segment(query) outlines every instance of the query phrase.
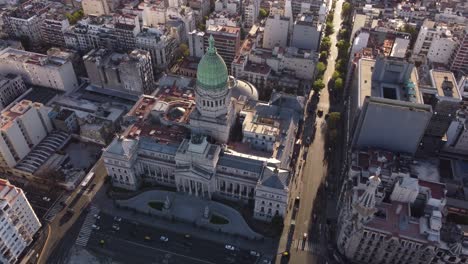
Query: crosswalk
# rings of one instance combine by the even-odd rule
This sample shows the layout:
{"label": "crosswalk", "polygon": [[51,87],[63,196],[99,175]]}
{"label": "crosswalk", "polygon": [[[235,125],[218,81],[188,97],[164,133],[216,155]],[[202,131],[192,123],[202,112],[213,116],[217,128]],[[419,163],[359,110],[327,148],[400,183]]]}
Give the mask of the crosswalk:
{"label": "crosswalk", "polygon": [[291,244],[291,250],[295,250],[306,251],[310,252],[314,254],[325,254],[325,250],[326,251],[323,247],[323,246],[317,243],[312,243],[311,241],[305,240],[307,241],[301,240],[296,240],[293,240]]}
{"label": "crosswalk", "polygon": [[50,222],[54,219],[57,214],[64,208],[63,204],[66,200],[68,197],[65,195],[61,195],[61,196],[50,209],[49,209],[44,217],[44,220]]}
{"label": "crosswalk", "polygon": [[94,215],[99,213],[100,209],[94,206],[91,206],[89,211],[82,226],[80,231],[76,240],[77,245],[85,247],[87,244],[90,236],[92,232],[92,225],[95,224],[95,220]]}

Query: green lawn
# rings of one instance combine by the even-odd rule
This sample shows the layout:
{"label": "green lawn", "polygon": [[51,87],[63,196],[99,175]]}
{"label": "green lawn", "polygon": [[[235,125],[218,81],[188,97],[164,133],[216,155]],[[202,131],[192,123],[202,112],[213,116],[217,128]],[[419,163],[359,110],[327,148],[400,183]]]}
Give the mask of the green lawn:
{"label": "green lawn", "polygon": [[221,216],[214,214],[213,213],[210,219],[210,223],[220,225],[228,224],[229,222],[229,220]]}
{"label": "green lawn", "polygon": [[148,205],[152,208],[157,210],[162,211],[162,210],[164,206],[164,202],[155,201],[152,201],[148,202]]}

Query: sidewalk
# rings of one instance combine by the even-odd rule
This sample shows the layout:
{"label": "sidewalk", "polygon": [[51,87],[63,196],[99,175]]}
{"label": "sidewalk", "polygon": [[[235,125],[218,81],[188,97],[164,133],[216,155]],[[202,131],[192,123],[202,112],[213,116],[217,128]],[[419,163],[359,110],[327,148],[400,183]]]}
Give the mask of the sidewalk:
{"label": "sidewalk", "polygon": [[262,252],[266,255],[271,257],[276,254],[277,241],[267,238],[259,240],[249,240],[240,237],[212,231],[195,227],[193,224],[189,224],[167,220],[142,214],[136,214],[132,211],[124,209],[117,208],[114,204],[113,200],[109,199],[106,195],[105,190],[107,186],[105,186],[96,194],[95,198],[92,202],[95,206],[99,207],[101,211],[113,215],[120,216],[120,217],[158,228],[164,229],[181,234],[190,234],[195,237],[212,241],[224,244],[230,244],[235,246],[257,251]]}

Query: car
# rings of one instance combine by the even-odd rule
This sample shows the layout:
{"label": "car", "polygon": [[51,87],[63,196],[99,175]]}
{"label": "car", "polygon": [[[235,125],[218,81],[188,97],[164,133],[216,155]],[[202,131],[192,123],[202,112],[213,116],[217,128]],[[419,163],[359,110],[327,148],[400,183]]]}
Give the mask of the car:
{"label": "car", "polygon": [[186,234],[185,233],[184,238],[189,239],[191,238],[191,235],[190,234]]}
{"label": "car", "polygon": [[100,226],[94,224],[93,223],[92,228],[96,230],[100,230]]}
{"label": "car", "polygon": [[116,230],[116,231],[120,230],[120,227],[118,225],[114,224],[113,226],[112,224],[112,229]]}
{"label": "car", "polygon": [[308,235],[309,234],[305,233],[304,232],[303,237],[304,240],[307,239]]}
{"label": "car", "polygon": [[259,257],[260,255],[260,253],[252,250],[250,252],[251,257],[252,256]]}
{"label": "car", "polygon": [[317,114],[318,117],[322,117],[323,115],[323,110],[322,109],[318,109]]}
{"label": "car", "polygon": [[168,237],[165,236],[161,236],[160,239],[160,241],[164,242],[168,242],[169,238],[168,240]]}
{"label": "car", "polygon": [[232,251],[236,250],[235,249],[235,247],[231,245],[227,245],[229,244],[225,245],[225,249]]}
{"label": "car", "polygon": [[306,143],[308,146],[311,142],[311,139],[309,135],[306,139]]}
{"label": "car", "polygon": [[121,222],[122,218],[117,216],[115,216],[114,219],[114,221],[119,222]]}
{"label": "car", "polygon": [[96,215],[95,213],[94,218],[99,219],[101,218],[101,216],[97,214]]}
{"label": "car", "polygon": [[151,241],[152,240],[150,236],[149,237],[148,235],[144,237],[144,240],[147,241]]}
{"label": "car", "polygon": [[41,199],[44,201],[48,202],[52,199],[50,198],[45,196]]}

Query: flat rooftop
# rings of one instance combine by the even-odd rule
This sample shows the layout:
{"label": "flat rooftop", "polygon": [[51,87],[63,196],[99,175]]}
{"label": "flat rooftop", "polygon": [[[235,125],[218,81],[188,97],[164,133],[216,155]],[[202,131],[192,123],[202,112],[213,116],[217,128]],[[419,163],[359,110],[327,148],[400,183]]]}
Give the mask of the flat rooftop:
{"label": "flat rooftop", "polygon": [[436,88],[437,90],[437,94],[442,97],[447,97],[451,98],[460,99],[461,101],[462,98],[458,89],[457,81],[456,80],[453,73],[449,71],[435,70],[431,70],[430,72],[431,76],[432,86]]}
{"label": "flat rooftop", "polygon": [[397,84],[388,84],[384,83],[374,84],[374,90],[372,87],[373,84],[372,79],[373,72],[375,64],[375,60],[366,58],[360,58],[358,67],[359,102],[358,104],[360,108],[363,105],[364,101],[367,96],[381,98],[392,99],[400,101],[404,101],[416,103],[423,103],[422,98],[419,89],[418,84],[417,86],[418,81],[416,69],[411,72],[411,76],[412,88],[406,88],[405,85]]}

